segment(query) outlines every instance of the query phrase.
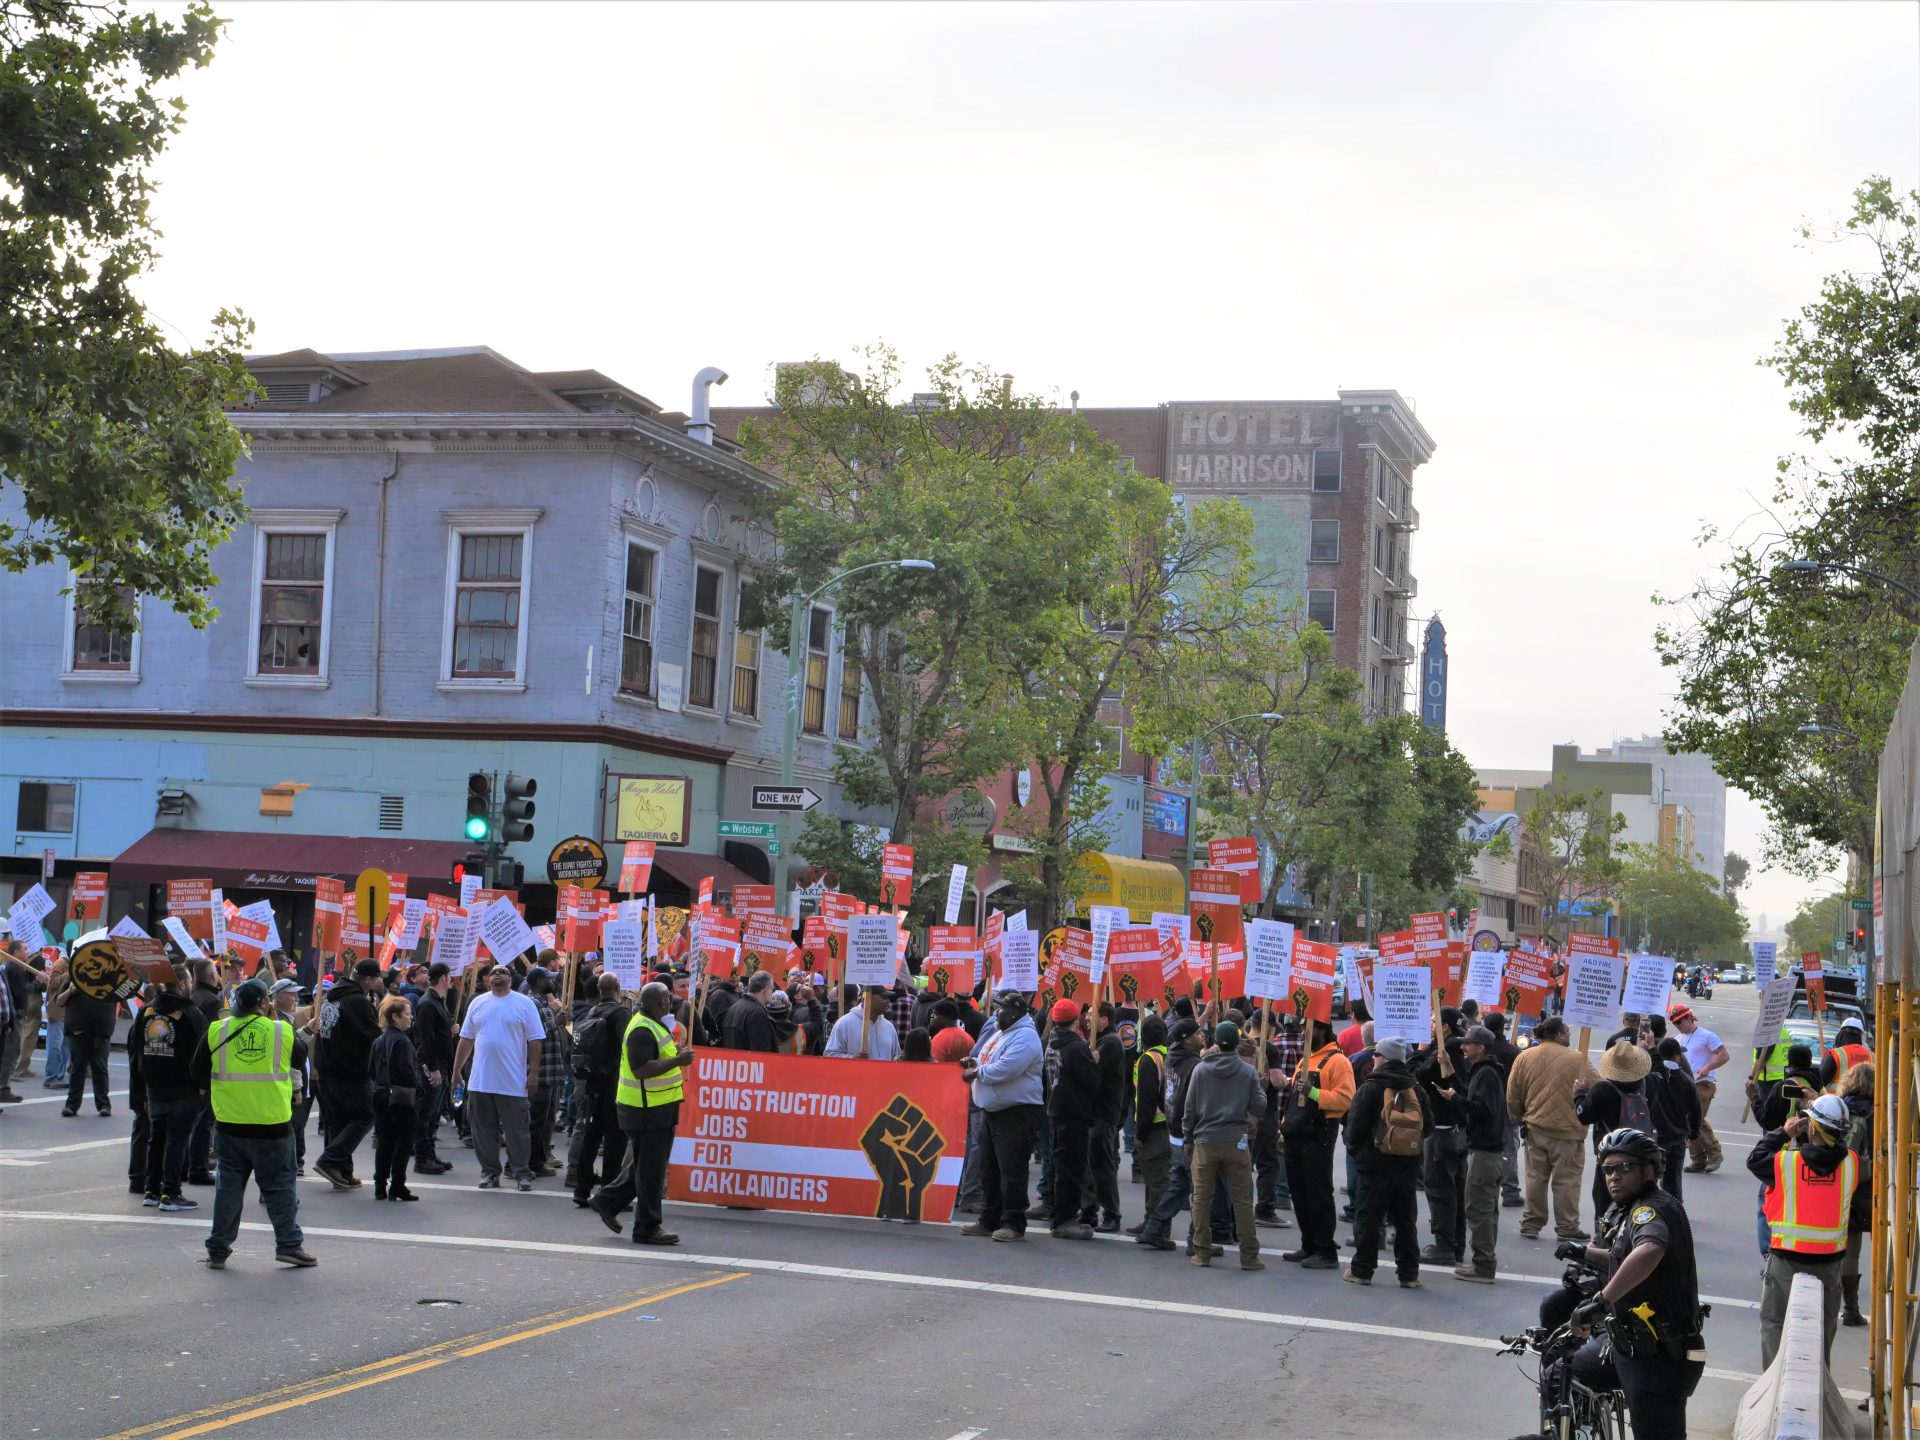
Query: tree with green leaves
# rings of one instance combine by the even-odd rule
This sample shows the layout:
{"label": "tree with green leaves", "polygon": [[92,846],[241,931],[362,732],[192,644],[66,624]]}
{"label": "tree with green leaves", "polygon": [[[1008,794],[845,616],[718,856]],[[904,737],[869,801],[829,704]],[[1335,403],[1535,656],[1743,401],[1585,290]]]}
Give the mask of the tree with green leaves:
{"label": "tree with green leaves", "polygon": [[134,289],[156,258],[149,169],[183,121],[184,104],[163,92],[185,69],[209,63],[222,25],[204,2],[169,17],[68,0],[0,0],[0,434],[0,475],[10,496],[0,520],[0,564],[11,570],[64,561],[76,581],[75,600],[82,616],[124,628],[133,623],[126,597],[153,596],[199,627],[214,618],[212,553],[246,512],[232,477],[244,443],[224,412],[254,393],[240,358],[251,328],[241,316],[221,310],[205,345],[182,353],[168,345]]}
{"label": "tree with green leaves", "polygon": [[[1920,627],[1920,592],[1920,328],[1914,301],[1920,290],[1920,191],[1901,195],[1882,177],[1857,188],[1853,208],[1836,233],[1820,235],[1868,261],[1824,280],[1819,298],[1790,320],[1766,364],[1780,375],[1808,439],[1837,453],[1781,458],[1765,534],[1723,536],[1709,528],[1702,541],[1732,544],[1718,575],[1702,580],[1688,595],[1659,600],[1677,614],[1655,632],[1655,649],[1679,679],[1667,735],[1672,748],[1706,751],[1721,775],[1759,801],[1771,822],[1767,858],[1809,875],[1825,872],[1836,847],[1864,864],[1872,851],[1877,763]],[[1789,560],[1809,560],[1836,568],[1808,573],[1785,568]]]}
{"label": "tree with green leaves", "polygon": [[1541,932],[1557,944],[1563,943],[1575,917],[1562,909],[1580,901],[1604,910],[1607,893],[1621,874],[1621,859],[1614,853],[1613,837],[1625,829],[1626,819],[1613,810],[1610,795],[1598,786],[1587,792],[1549,787],[1536,792],[1521,820],[1525,840],[1539,857],[1534,890],[1541,896]]}
{"label": "tree with green leaves", "polygon": [[1744,886],[1750,874],[1750,862],[1738,852],[1726,851],[1723,860],[1723,891],[1730,900],[1739,903],[1739,892]]}
{"label": "tree with green leaves", "polygon": [[1834,942],[1845,936],[1852,917],[1849,894],[1842,889],[1805,901],[1785,927],[1788,949],[1795,960],[1804,952],[1816,951],[1830,961]]}
{"label": "tree with green leaves", "polygon": [[1710,875],[1667,850],[1631,843],[1621,847],[1613,894],[1628,943],[1688,963],[1738,958],[1746,930],[1745,918],[1736,904],[1725,895]]}

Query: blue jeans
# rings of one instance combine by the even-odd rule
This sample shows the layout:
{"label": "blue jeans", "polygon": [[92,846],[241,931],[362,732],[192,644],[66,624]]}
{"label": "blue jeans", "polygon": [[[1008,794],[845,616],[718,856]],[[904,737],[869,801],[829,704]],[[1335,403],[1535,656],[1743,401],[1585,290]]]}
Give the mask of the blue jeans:
{"label": "blue jeans", "polygon": [[47,1026],[44,1088],[54,1088],[64,1083],[68,1066],[68,1051],[64,1020],[48,1020]]}
{"label": "blue jeans", "polygon": [[295,1146],[291,1133],[270,1138],[240,1137],[216,1131],[215,1142],[218,1161],[212,1228],[205,1247],[211,1258],[223,1259],[230,1255],[239,1231],[247,1179],[253,1176],[274,1229],[276,1254],[302,1249],[304,1236],[297,1221],[298,1204],[295,1179]]}

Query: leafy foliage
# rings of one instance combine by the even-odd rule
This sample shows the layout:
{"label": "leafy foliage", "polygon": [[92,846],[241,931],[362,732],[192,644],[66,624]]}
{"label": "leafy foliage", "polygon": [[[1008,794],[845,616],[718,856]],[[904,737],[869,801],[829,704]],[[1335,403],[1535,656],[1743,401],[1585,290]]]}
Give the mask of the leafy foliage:
{"label": "leafy foliage", "polygon": [[253,394],[240,357],[251,328],[241,316],[222,310],[205,345],[182,355],[169,347],[132,288],[156,255],[148,168],[183,122],[184,104],[157,92],[166,81],[209,62],[222,24],[202,2],[171,19],[67,0],[9,0],[0,6],[0,388],[0,473],[21,498],[16,515],[0,520],[0,564],[15,571],[63,559],[79,582],[76,594],[83,615],[123,625],[131,622],[121,591],[156,596],[199,627],[214,618],[212,553],[245,509],[231,478],[244,443],[223,411]]}
{"label": "leafy foliage", "polygon": [[1804,902],[1785,928],[1789,952],[1796,960],[1802,952],[1817,951],[1828,957],[1836,938],[1845,935],[1851,919],[1848,893],[1842,889]]}
{"label": "leafy foliage", "polygon": [[1746,926],[1741,910],[1721,890],[1711,876],[1668,851],[1642,845],[1623,846],[1615,892],[1629,942],[1644,942],[1652,952],[1688,962],[1739,959]]}
{"label": "leafy foliage", "polygon": [[1562,902],[1601,901],[1622,873],[1622,862],[1613,850],[1613,837],[1625,829],[1626,819],[1612,809],[1610,796],[1598,787],[1586,792],[1550,788],[1537,792],[1522,820],[1523,830],[1540,859],[1534,887],[1541,898],[1542,933],[1559,942],[1571,927],[1571,916],[1561,914]]}

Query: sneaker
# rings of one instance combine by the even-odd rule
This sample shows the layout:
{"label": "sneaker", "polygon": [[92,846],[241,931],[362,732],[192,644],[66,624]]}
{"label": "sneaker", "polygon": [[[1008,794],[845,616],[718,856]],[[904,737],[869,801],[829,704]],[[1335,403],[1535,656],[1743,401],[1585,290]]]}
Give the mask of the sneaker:
{"label": "sneaker", "polygon": [[1067,1221],[1052,1227],[1051,1232],[1053,1238],[1067,1240],[1090,1240],[1095,1232],[1092,1227],[1078,1221]]}
{"label": "sneaker", "polygon": [[279,1262],[295,1268],[311,1268],[317,1266],[317,1259],[300,1247],[293,1250],[276,1252],[275,1259]]}
{"label": "sneaker", "polygon": [[1723,1163],[1722,1159],[1716,1158],[1706,1164],[1703,1168],[1706,1173],[1713,1173],[1720,1169]]}
{"label": "sneaker", "polygon": [[453,1167],[448,1163],[436,1157],[430,1157],[426,1160],[416,1161],[414,1168],[415,1172],[421,1174],[442,1174],[450,1172]]}
{"label": "sneaker", "polygon": [[1092,1227],[1095,1234],[1116,1234],[1121,1233],[1120,1217],[1116,1215],[1103,1219],[1097,1224]]}
{"label": "sneaker", "polygon": [[1304,1249],[1298,1249],[1285,1252],[1280,1256],[1283,1260],[1294,1263],[1301,1263],[1311,1257],[1311,1252]]}
{"label": "sneaker", "polygon": [[1145,1227],[1145,1221],[1140,1224],[1127,1227],[1124,1232],[1128,1237],[1138,1238],[1144,1233]]}
{"label": "sneaker", "polygon": [[226,1269],[226,1257],[209,1255],[202,1262],[208,1270],[222,1271]]}
{"label": "sneaker", "polygon": [[60,1114],[62,1118],[74,1118],[77,1114],[77,1107],[69,1105],[62,1108]]}
{"label": "sneaker", "polygon": [[1343,1207],[1338,1213],[1338,1220],[1343,1223],[1354,1224],[1355,1216],[1351,1207]]}
{"label": "sneaker", "polygon": [[1423,1288],[1421,1279],[1417,1276],[1410,1278],[1401,1278],[1398,1283],[1402,1289],[1415,1290]]}
{"label": "sneaker", "polygon": [[199,1206],[197,1201],[177,1196],[169,1196],[161,1199],[158,1203],[158,1208],[164,1212],[188,1212],[197,1210]]}
{"label": "sneaker", "polygon": [[622,1226],[615,1211],[606,1203],[602,1196],[597,1194],[589,1198],[587,1205],[600,1219],[603,1224],[616,1235],[622,1233]]}
{"label": "sneaker", "polygon": [[1240,1262],[1240,1268],[1244,1271],[1263,1271],[1266,1267],[1265,1262],[1258,1255],[1250,1256],[1242,1255]]}
{"label": "sneaker", "polygon": [[1522,1196],[1515,1196],[1503,1197],[1502,1204],[1502,1208],[1524,1208],[1524,1200]]}
{"label": "sneaker", "polygon": [[1358,1285],[1371,1286],[1372,1282],[1372,1274],[1362,1275],[1357,1273],[1350,1267],[1343,1270],[1342,1275],[1344,1281]]}
{"label": "sneaker", "polygon": [[55,1090],[65,1090],[68,1086],[67,1076],[49,1077],[43,1081],[42,1089]]}
{"label": "sneaker", "polygon": [[151,1192],[145,1192],[143,1199],[143,1208],[155,1208],[160,1206],[162,1202],[161,1198],[158,1194]]}
{"label": "sneaker", "polygon": [[1031,1221],[1050,1221],[1053,1214],[1052,1207],[1044,1203],[1037,1203],[1029,1208],[1025,1218]]}
{"label": "sneaker", "polygon": [[995,1229],[977,1220],[961,1228],[961,1235],[974,1238],[990,1238],[995,1234]]}
{"label": "sneaker", "polygon": [[1450,1250],[1444,1250],[1436,1245],[1429,1245],[1420,1252],[1419,1258],[1422,1264],[1449,1267],[1459,1264],[1459,1257]]}
{"label": "sneaker", "polygon": [[1166,1251],[1171,1251],[1177,1248],[1176,1243],[1168,1237],[1151,1237],[1144,1235],[1137,1238],[1135,1243],[1157,1250]]}
{"label": "sneaker", "polygon": [[1026,1237],[1024,1231],[1002,1226],[994,1231],[991,1237],[993,1241],[1000,1243],[1009,1243],[1024,1242]]}
{"label": "sneaker", "polygon": [[1338,1260],[1332,1257],[1321,1255],[1309,1257],[1299,1263],[1302,1270],[1336,1270],[1341,1268]]}
{"label": "sneaker", "polygon": [[500,1176],[484,1176],[476,1188],[485,1189],[498,1189],[500,1185]]}
{"label": "sneaker", "polygon": [[1210,1268],[1212,1261],[1211,1255],[1206,1253],[1194,1253],[1188,1257],[1191,1265],[1202,1268]]}
{"label": "sneaker", "polygon": [[[102,1118],[110,1118],[113,1112],[110,1105],[106,1105],[97,1107],[97,1115]],[[12,1100],[17,1100],[21,1097],[16,1096],[12,1096]]]}
{"label": "sneaker", "polygon": [[1462,1264],[1455,1267],[1452,1273],[1456,1279],[1470,1283],[1487,1284],[1495,1283],[1495,1275],[1478,1269],[1473,1264]]}
{"label": "sneaker", "polygon": [[186,1178],[186,1183],[198,1186],[213,1186],[216,1182],[216,1178],[213,1173],[205,1171],[190,1173]]}
{"label": "sneaker", "polygon": [[0,1104],[21,1103],[24,1098],[10,1088],[0,1089]]}
{"label": "sneaker", "polygon": [[1536,1230],[1531,1230],[1523,1229],[1520,1231],[1521,1237],[1526,1239],[1536,1241],[1540,1239],[1540,1231]]}
{"label": "sneaker", "polygon": [[531,1193],[534,1188],[531,1178],[523,1177],[518,1180],[517,1184],[518,1190],[522,1193]]}
{"label": "sneaker", "polygon": [[[317,1161],[313,1167],[316,1174],[327,1180],[336,1192],[342,1192],[353,1188],[351,1178],[337,1166],[324,1161]],[[191,1176],[188,1183],[195,1183]]]}
{"label": "sneaker", "polygon": [[1559,1234],[1557,1238],[1564,1240],[1586,1244],[1591,1242],[1593,1236],[1584,1230],[1576,1229],[1575,1231]]}

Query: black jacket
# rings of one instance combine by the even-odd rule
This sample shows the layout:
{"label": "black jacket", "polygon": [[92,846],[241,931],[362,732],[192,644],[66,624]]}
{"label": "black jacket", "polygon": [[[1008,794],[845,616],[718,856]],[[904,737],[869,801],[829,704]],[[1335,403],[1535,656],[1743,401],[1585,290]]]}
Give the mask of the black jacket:
{"label": "black jacket", "polygon": [[[370,1078],[376,1087],[424,1088],[426,1081],[413,1041],[408,1032],[391,1027],[381,1033],[371,1048],[369,1060]],[[376,1088],[376,1102],[380,1094]]]}
{"label": "black jacket", "polygon": [[1110,1029],[1101,1037],[1095,1050],[1099,1081],[1095,1112],[1095,1121],[1118,1128],[1126,1114],[1128,1099],[1127,1059],[1124,1043],[1116,1032]]}
{"label": "black jacket", "polygon": [[1668,1062],[1656,1058],[1648,1077],[1643,1081],[1657,1137],[1664,1146],[1686,1143],[1698,1136],[1703,1117],[1697,1091],[1691,1075],[1680,1062],[1668,1069]]}
{"label": "black jacket", "polygon": [[[1750,1151],[1747,1163],[1749,1171],[1767,1189],[1771,1189],[1775,1181],[1774,1156],[1791,1144],[1797,1145],[1809,1169],[1821,1176],[1832,1175],[1850,1152],[1846,1143],[1820,1144],[1810,1141],[1791,1142],[1783,1128],[1765,1134]],[[1848,1233],[1865,1232],[1871,1226],[1872,1194],[1868,1165],[1863,1157],[1856,1165],[1857,1180],[1849,1211]],[[1812,1263],[1838,1262],[1844,1258],[1844,1251],[1830,1255],[1798,1254],[1798,1261]]]}
{"label": "black jacket", "polygon": [[[1437,1053],[1431,1044],[1417,1051],[1410,1062],[1412,1075],[1423,1086],[1431,1123],[1438,1127],[1458,1127],[1466,1122],[1466,1090],[1469,1069],[1458,1039],[1448,1036],[1446,1047],[1452,1073],[1450,1077],[1442,1077]],[[1454,1095],[1450,1098],[1438,1094],[1441,1088],[1451,1089]]]}
{"label": "black jacket", "polygon": [[1178,1139],[1184,1136],[1184,1112],[1187,1082],[1200,1056],[1182,1046],[1174,1046],[1169,1049],[1166,1061],[1166,1080],[1163,1084],[1163,1094],[1166,1098],[1164,1107],[1167,1126],[1171,1136]]}
{"label": "black jacket", "polygon": [[1505,1088],[1505,1071],[1496,1057],[1490,1053],[1472,1066],[1466,1089],[1466,1132],[1469,1150],[1499,1152],[1505,1149],[1507,1115]]}
{"label": "black jacket", "polygon": [[1421,1156],[1383,1156],[1375,1148],[1375,1130],[1389,1093],[1413,1088],[1421,1105],[1423,1137],[1432,1131],[1432,1116],[1423,1087],[1419,1086],[1406,1065],[1380,1060],[1376,1057],[1366,1078],[1358,1086],[1344,1122],[1346,1145],[1359,1165],[1389,1165],[1398,1163],[1413,1169],[1421,1164]]}
{"label": "black jacket", "polygon": [[737,997],[725,1012],[722,1021],[722,1043],[724,1048],[773,1054],[778,1048],[778,1034],[771,1016],[763,1004],[747,997]]}
{"label": "black jacket", "polygon": [[439,1072],[444,1077],[451,1073],[456,1047],[452,1031],[451,1016],[444,999],[429,989],[414,1006],[414,1023],[411,1039],[421,1066],[427,1072]]}
{"label": "black jacket", "polygon": [[[1781,1080],[1759,1085],[1759,1097],[1755,1105],[1754,1118],[1764,1132],[1779,1129],[1797,1112],[1796,1106],[1807,1103],[1821,1092],[1822,1088],[1817,1074],[1813,1069],[1788,1070]],[[1789,1081],[1802,1080],[1808,1088],[1805,1094],[1789,1088]]]}
{"label": "black jacket", "polygon": [[[609,1089],[617,1083],[620,1050],[632,1020],[633,1009],[621,999],[595,1002],[574,1028],[576,1062],[583,1059],[597,1087],[603,1086]],[[599,1020],[597,1043],[583,1049],[579,1043],[582,1029],[589,1020]]]}
{"label": "black jacket", "polygon": [[[332,1083],[355,1085],[368,1082],[371,1049],[379,1033],[378,1018],[374,1003],[361,989],[357,982],[350,980],[332,992],[339,999],[322,1002],[322,1042],[319,1049],[317,1072],[320,1079]],[[336,1011],[331,1028],[327,1028],[325,1011],[330,1004]]]}
{"label": "black jacket", "polygon": [[1054,1083],[1047,1099],[1047,1113],[1052,1119],[1091,1124],[1097,1111],[1101,1080],[1100,1068],[1085,1040],[1073,1026],[1056,1026],[1049,1037],[1049,1047],[1054,1050],[1057,1063]]}
{"label": "black jacket", "polygon": [[191,1075],[192,1056],[204,1046],[208,1022],[188,997],[164,990],[139,1015],[129,1031],[128,1043],[131,1069],[138,1078],[141,1102],[186,1100],[199,1094]]}

